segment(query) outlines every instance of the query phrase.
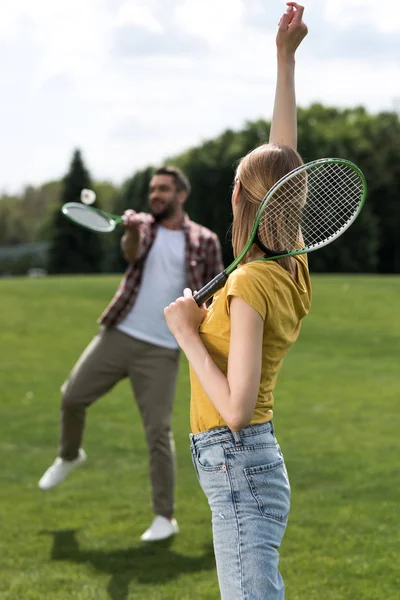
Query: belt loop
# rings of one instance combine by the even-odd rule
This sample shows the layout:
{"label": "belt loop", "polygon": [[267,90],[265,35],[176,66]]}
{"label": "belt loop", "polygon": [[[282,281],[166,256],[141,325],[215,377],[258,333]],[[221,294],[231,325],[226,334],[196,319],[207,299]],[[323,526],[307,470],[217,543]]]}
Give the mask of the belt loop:
{"label": "belt loop", "polygon": [[241,436],[240,438],[240,433],[237,431],[231,431],[232,435],[235,442],[235,445],[242,445]]}

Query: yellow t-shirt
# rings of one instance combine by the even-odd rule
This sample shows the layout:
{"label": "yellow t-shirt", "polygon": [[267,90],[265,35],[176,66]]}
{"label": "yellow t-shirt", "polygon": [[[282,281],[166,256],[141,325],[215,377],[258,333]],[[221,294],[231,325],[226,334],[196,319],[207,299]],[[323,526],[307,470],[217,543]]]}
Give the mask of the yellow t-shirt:
{"label": "yellow t-shirt", "polygon": [[[296,259],[298,268],[296,282],[287,271],[274,261],[257,260],[241,266],[230,275],[223,289],[216,294],[199,329],[201,338],[211,357],[222,372],[226,375],[230,340],[230,320],[229,313],[230,299],[235,296],[241,298],[258,312],[264,320],[264,327],[261,376],[258,396],[251,424],[264,423],[272,418],[272,413],[267,412],[273,408],[274,401],[273,392],[279,370],[284,357],[299,335],[301,319],[308,313],[310,306],[311,288],[306,255],[298,255]],[[227,425],[214,407],[203,390],[194,371],[190,367],[191,395],[190,421],[192,434],[218,427]]]}

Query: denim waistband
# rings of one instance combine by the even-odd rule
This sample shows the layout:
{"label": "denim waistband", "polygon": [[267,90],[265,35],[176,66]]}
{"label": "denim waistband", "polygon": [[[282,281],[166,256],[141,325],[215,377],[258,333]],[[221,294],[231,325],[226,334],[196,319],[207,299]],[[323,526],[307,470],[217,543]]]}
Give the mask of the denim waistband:
{"label": "denim waistband", "polygon": [[235,444],[240,444],[242,440],[249,437],[259,435],[265,433],[270,433],[274,434],[274,429],[272,421],[266,423],[250,425],[239,431],[232,431],[227,427],[219,427],[204,431],[197,434],[189,434],[191,443],[194,447],[234,440]]}

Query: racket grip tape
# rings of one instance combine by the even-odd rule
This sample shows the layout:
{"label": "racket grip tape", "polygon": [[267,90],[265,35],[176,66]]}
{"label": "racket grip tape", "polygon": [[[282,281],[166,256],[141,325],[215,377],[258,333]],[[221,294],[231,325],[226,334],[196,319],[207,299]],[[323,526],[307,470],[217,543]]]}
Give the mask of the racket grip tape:
{"label": "racket grip tape", "polygon": [[200,306],[209,300],[217,291],[223,287],[229,275],[224,271],[220,273],[193,295],[193,298],[198,305]]}

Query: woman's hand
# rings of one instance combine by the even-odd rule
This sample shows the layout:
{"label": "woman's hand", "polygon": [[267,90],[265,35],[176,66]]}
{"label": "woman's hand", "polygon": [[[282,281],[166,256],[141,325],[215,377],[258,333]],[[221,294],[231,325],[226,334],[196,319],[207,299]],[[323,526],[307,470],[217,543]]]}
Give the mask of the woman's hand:
{"label": "woman's hand", "polygon": [[278,32],[276,40],[279,55],[290,56],[294,55],[298,47],[308,32],[307,26],[302,20],[304,9],[304,7],[294,2],[287,2],[287,9],[283,16],[280,19]]}
{"label": "woman's hand", "polygon": [[184,291],[184,296],[179,298],[164,309],[164,315],[169,328],[172,333],[179,343],[185,338],[197,333],[200,325],[206,314],[207,310],[205,307],[199,307],[193,299],[193,295],[191,290],[187,288]]}

